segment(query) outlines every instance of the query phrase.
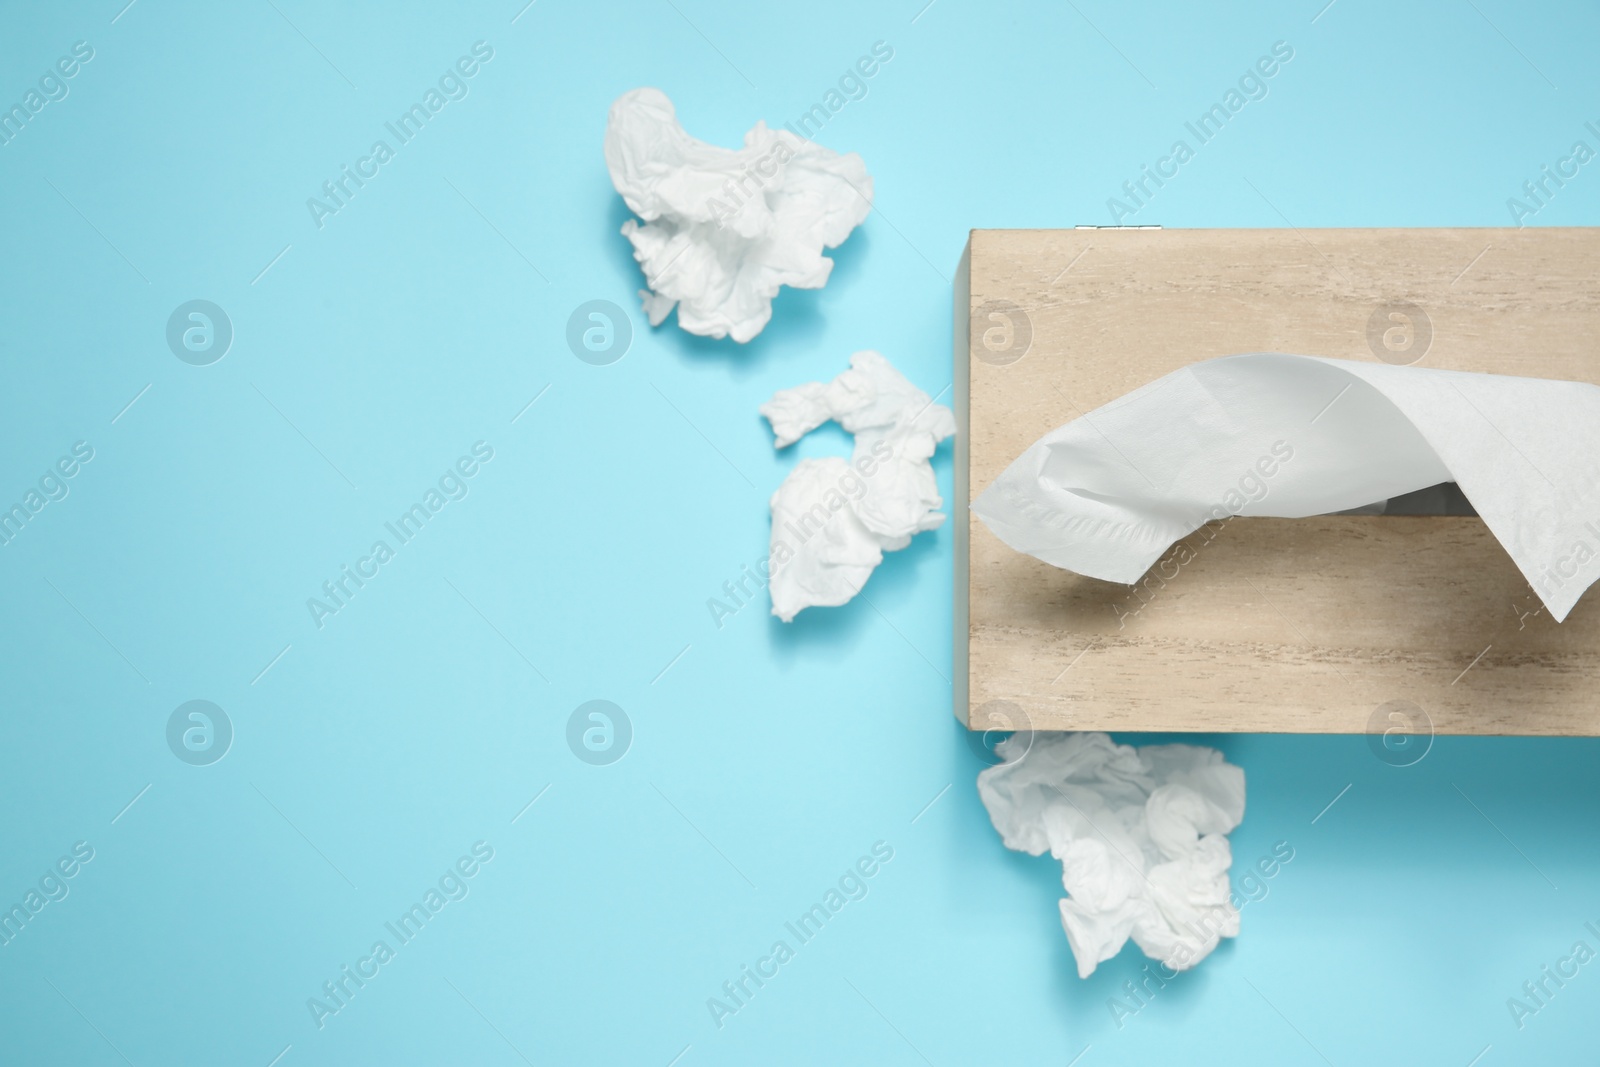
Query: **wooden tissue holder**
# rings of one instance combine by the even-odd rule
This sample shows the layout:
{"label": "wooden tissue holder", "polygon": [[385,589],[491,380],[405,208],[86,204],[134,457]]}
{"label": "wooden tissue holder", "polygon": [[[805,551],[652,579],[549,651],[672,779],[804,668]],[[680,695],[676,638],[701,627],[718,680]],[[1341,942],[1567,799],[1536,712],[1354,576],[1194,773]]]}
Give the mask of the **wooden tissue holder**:
{"label": "wooden tissue holder", "polygon": [[1178,545],[1134,587],[1086,578],[1012,550],[993,535],[967,506],[1016,456],[1051,429],[1185,365],[1227,354],[1271,351],[1600,383],[1600,228],[1481,229],[1197,230],[973,230],[955,282],[955,711],[971,729],[1372,733],[1407,720],[1417,734],[1600,735],[1600,587],[1590,591],[1558,626],[1478,517],[1361,515],[1299,519],[1241,518],[1203,528]]}

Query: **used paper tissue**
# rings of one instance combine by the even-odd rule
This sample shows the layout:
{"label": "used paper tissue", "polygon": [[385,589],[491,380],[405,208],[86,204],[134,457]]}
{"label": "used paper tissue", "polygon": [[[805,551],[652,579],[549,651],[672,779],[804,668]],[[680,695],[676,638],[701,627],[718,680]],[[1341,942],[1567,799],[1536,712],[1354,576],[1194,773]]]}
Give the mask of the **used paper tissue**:
{"label": "used paper tissue", "polygon": [[1002,542],[1054,565],[1107,581],[1134,583],[1172,544],[1207,521],[1237,514],[1296,518],[1347,510],[1442,483],[1455,482],[1559,623],[1600,573],[1600,387],[1588,384],[1269,353],[1214,358],[1166,375],[1047,434],[1015,460],[971,505]]}
{"label": "used paper tissue", "polygon": [[760,121],[746,134],[742,149],[726,149],[694,139],[678,123],[672,102],[659,89],[641,88],[623,94],[611,106],[603,151],[614,187],[644,224],[630,219],[622,225],[650,287],[640,293],[651,326],[659,325],[677,305],[679,326],[690,333],[747,342],[771,320],[771,303],[781,286],[816,289],[824,286],[834,264],[821,251],[838,246],[870,212],[874,186],[858,154],[841,155],[785,130],[772,130]]}
{"label": "used paper tissue", "polygon": [[1082,979],[1119,952],[1130,936],[1146,955],[1177,971],[1201,962],[1224,938],[1238,935],[1239,917],[1229,885],[1231,850],[1226,835],[1242,821],[1245,799],[1244,772],[1213,749],[1182,744],[1135,747],[1115,744],[1105,733],[1036,733],[1021,730],[994,748],[1005,761],[980,773],[977,790],[1006,847],[1038,856],[1048,850],[1063,866],[1062,883],[1069,896],[1059,902],[1062,922]]}
{"label": "used paper tissue", "polygon": [[770,591],[773,614],[788,623],[806,606],[840,606],[855,596],[886,552],[905,548],[915,533],[939,528],[945,517],[930,461],[939,442],[955,434],[954,414],[913,385],[876,351],[861,351],[852,355],[850,368],[828,383],[815,382],[780,391],[758,409],[773,427],[776,448],[786,447],[831,418],[855,436],[852,458],[802,459],[771,497]]}

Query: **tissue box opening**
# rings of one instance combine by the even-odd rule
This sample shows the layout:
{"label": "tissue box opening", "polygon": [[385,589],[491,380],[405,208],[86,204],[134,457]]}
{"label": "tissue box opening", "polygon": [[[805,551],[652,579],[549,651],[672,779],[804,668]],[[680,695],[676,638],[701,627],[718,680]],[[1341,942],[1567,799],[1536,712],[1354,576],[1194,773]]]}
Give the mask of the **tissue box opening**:
{"label": "tissue box opening", "polygon": [[1344,515],[1433,516],[1477,516],[1476,510],[1454,482],[1446,482],[1355,509],[1334,513]]}

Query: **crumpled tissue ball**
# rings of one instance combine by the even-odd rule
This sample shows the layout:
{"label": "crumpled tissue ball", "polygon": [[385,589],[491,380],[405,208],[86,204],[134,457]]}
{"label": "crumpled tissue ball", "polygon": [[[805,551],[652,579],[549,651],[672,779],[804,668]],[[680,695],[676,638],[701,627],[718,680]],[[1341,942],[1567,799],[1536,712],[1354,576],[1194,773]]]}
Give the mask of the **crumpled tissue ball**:
{"label": "crumpled tissue ball", "polygon": [[1213,749],[1183,744],[1132,746],[1115,744],[1106,733],[1017,732],[994,748],[1005,761],[978,774],[978,792],[1007,848],[1038,856],[1047,850],[1063,864],[1063,885],[1069,896],[1060,901],[1061,920],[1081,978],[1088,978],[1100,962],[1117,955],[1130,936],[1145,954],[1174,970],[1190,969],[1211,953],[1224,937],[1237,937],[1240,915],[1230,899],[1231,849],[1226,835],[1242,821],[1245,801],[1245,773]]}
{"label": "crumpled tissue ball", "polygon": [[770,592],[773,614],[788,623],[806,606],[840,606],[854,597],[886,552],[906,548],[914,534],[938,528],[945,518],[931,462],[939,443],[957,431],[953,412],[910,383],[883,355],[871,350],[854,353],[850,368],[828,383],[814,382],[777,392],[759,410],[773,427],[776,448],[786,447],[831,418],[855,436],[852,458],[802,459],[771,498]]}
{"label": "crumpled tissue ball", "polygon": [[679,325],[689,333],[746,342],[758,334],[771,319],[771,303],[781,287],[822,288],[834,264],[821,251],[840,245],[870,212],[874,186],[858,154],[841,155],[785,130],[772,130],[760,121],[746,134],[742,149],[726,149],[700,141],[685,133],[666,94],[652,87],[623,93],[611,106],[604,146],[605,160],[616,190],[644,223],[630,219],[622,226],[649,285],[639,293],[651,326],[659,325],[677,306]]}

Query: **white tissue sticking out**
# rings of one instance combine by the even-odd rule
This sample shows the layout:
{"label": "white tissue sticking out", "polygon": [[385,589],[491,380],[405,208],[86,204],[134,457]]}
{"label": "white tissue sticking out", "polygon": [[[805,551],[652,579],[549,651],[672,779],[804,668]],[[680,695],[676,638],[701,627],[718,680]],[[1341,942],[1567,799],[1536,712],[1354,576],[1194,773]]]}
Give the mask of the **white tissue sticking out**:
{"label": "white tissue sticking out", "polygon": [[801,460],[771,498],[772,524],[769,586],[774,614],[787,623],[806,606],[840,606],[855,596],[886,552],[905,548],[915,533],[938,528],[945,518],[930,460],[939,442],[955,434],[954,414],[911,384],[879,352],[862,350],[851,357],[851,367],[829,383],[810,383],[778,392],[758,410],[773,426],[776,447],[783,448],[832,418],[856,438],[851,460],[834,457]]}
{"label": "white tissue sticking out", "polygon": [[1063,885],[1069,896],[1060,902],[1061,919],[1082,979],[1119,952],[1130,936],[1144,953],[1175,971],[1192,967],[1239,930],[1238,912],[1230,899],[1231,850],[1226,835],[1243,819],[1245,796],[1244,772],[1213,749],[1181,744],[1135,747],[1115,744],[1105,733],[1031,733],[1023,730],[994,748],[1006,762],[979,773],[978,792],[1007,848],[1038,856],[1047,850],[1063,864]]}
{"label": "white tissue sticking out", "polygon": [[771,318],[771,302],[782,285],[814,289],[825,285],[834,263],[821,250],[838,246],[870,212],[874,184],[857,154],[841,155],[785,130],[771,130],[761,121],[746,134],[743,149],[726,149],[693,139],[678,123],[672,102],[657,88],[640,88],[621,95],[611,106],[603,151],[614,187],[645,225],[629,219],[623,226],[650,288],[639,293],[651,325],[659,325],[677,304],[679,325],[689,333],[746,342],[759,333]]}
{"label": "white tissue sticking out", "polygon": [[1177,540],[1209,521],[1235,514],[1296,518],[1338,512],[1454,480],[1559,623],[1600,573],[1600,388],[1591,384],[1357,362],[1286,354],[1247,354],[1208,360],[1169,374],[1047,434],[1022,454],[971,506],[1006,544],[1049,563],[1107,581],[1133,583]]}

